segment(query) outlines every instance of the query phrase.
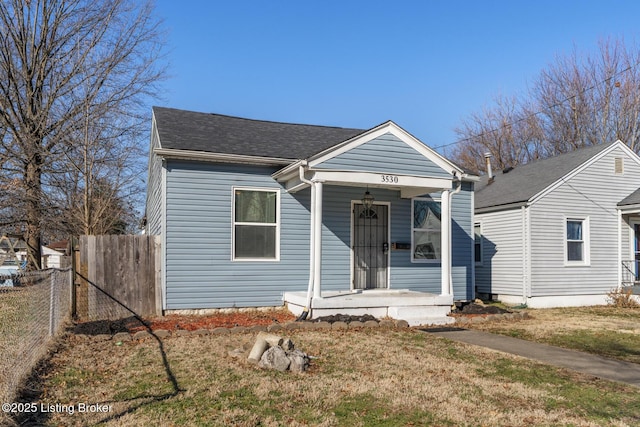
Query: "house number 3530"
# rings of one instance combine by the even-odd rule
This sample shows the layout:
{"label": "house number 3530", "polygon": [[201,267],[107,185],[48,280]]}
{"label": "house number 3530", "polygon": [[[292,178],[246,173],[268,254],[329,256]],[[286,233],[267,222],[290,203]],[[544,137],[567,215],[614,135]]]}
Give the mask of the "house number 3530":
{"label": "house number 3530", "polygon": [[398,177],[393,175],[381,175],[381,179],[383,183],[398,183]]}

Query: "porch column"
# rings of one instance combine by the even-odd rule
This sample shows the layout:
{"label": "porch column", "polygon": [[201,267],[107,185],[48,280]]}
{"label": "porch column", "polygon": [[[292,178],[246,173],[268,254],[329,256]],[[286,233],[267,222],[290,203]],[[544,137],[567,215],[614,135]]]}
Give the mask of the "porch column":
{"label": "porch column", "polygon": [[450,195],[450,190],[443,190],[441,196],[441,295],[450,295],[451,257],[450,241],[451,229]]}
{"label": "porch column", "polygon": [[322,262],[322,215],[323,193],[323,181],[318,181],[314,183],[315,189],[315,196],[312,200],[313,219],[314,233],[314,249],[313,253],[314,259],[313,263],[314,267],[314,298],[321,298],[321,284]]}
{"label": "porch column", "polygon": [[618,289],[622,287],[622,228],[622,211],[619,209],[617,209],[618,235],[618,261],[617,266],[618,276],[617,287]]}

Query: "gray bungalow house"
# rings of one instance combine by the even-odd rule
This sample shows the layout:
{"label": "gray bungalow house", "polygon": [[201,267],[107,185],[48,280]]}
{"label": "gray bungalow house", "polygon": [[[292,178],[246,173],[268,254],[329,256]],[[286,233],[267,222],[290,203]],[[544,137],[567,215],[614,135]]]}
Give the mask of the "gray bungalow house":
{"label": "gray bungalow house", "polygon": [[640,236],[640,158],[621,141],[593,146],[482,177],[476,187],[475,200],[475,232],[476,248],[475,285],[479,296],[491,296],[507,303],[526,304],[533,308],[606,304],[606,294],[622,285],[631,285],[637,280]]}
{"label": "gray bungalow house", "polygon": [[366,313],[404,319],[413,324],[446,322],[452,301],[473,299],[473,218],[472,205],[475,176],[470,176],[391,121],[369,129],[352,129],[272,122],[157,107],[153,109],[147,202],[147,233],[162,236],[162,273],[163,309],[167,311],[235,307],[287,306],[294,314],[316,316],[339,313]]}

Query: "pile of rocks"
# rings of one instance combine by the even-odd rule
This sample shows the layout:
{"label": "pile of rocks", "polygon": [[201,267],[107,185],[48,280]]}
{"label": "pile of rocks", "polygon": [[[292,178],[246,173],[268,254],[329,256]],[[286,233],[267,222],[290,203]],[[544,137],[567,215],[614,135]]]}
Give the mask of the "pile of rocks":
{"label": "pile of rocks", "polygon": [[295,349],[294,343],[288,338],[284,338],[274,334],[260,332],[258,335],[249,355],[248,360],[253,363],[257,363],[261,368],[274,369],[281,371],[303,372],[308,369],[310,362],[309,356],[300,350]]}

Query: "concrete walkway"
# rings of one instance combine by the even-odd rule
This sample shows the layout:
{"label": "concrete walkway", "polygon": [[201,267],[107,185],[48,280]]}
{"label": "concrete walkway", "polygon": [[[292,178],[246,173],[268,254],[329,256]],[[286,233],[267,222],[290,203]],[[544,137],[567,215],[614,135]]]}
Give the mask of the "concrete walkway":
{"label": "concrete walkway", "polygon": [[640,364],[631,363],[602,357],[572,350],[566,349],[486,332],[456,328],[431,328],[423,331],[451,340],[480,346],[516,355],[601,378],[640,387]]}

